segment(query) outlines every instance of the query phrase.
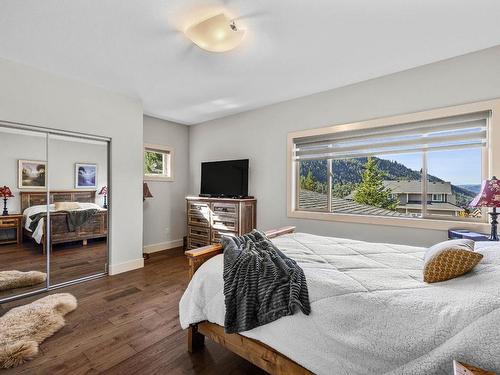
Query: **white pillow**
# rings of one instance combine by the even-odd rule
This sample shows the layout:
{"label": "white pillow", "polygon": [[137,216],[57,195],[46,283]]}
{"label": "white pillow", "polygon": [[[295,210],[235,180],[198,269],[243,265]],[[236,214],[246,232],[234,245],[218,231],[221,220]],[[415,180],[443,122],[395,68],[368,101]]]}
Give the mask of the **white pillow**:
{"label": "white pillow", "polygon": [[54,207],[55,205],[55,211],[65,211],[81,209],[81,207],[79,203],[77,202],[55,202]]}

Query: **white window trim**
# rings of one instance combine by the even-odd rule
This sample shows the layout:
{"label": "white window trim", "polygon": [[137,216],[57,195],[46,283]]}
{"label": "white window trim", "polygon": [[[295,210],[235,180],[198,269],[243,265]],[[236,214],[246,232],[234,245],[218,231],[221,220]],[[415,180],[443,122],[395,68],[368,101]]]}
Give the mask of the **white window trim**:
{"label": "white window trim", "polygon": [[[444,202],[444,194],[442,193],[433,193],[431,199],[432,202]],[[437,197],[436,198],[436,199],[433,198]]]}
{"label": "white window trim", "polygon": [[[322,135],[326,134],[394,125],[427,120],[484,111],[491,111],[488,129],[488,144],[483,151],[483,178],[500,175],[500,147],[493,147],[493,145],[500,145],[500,99],[472,103],[420,112],[345,124],[334,125],[322,128],[312,129],[288,133],[287,142],[287,216],[292,218],[354,223],[382,225],[438,230],[446,230],[459,227],[465,229],[488,233],[491,225],[485,221],[481,222],[474,222],[457,219],[451,220],[436,218],[401,218],[377,216],[305,211],[296,209],[296,176],[298,172],[293,161],[294,138]],[[483,219],[487,220],[486,210],[483,210]]]}
{"label": "white window trim", "polygon": [[143,172],[144,178],[143,176],[144,181],[162,181],[169,182],[174,181],[174,169],[175,163],[174,154],[174,150],[172,147],[163,145],[153,144],[144,144],[143,151],[143,171],[144,169],[144,152],[148,150],[150,151],[154,151],[156,150],[161,152],[165,152],[169,153],[169,164],[170,176],[160,176],[147,174]]}

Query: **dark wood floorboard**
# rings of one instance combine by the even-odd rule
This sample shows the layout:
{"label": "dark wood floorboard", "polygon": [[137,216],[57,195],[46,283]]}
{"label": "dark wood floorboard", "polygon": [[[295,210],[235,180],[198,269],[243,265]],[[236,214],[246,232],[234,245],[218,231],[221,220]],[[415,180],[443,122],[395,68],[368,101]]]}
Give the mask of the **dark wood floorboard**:
{"label": "dark wood floorboard", "polygon": [[[52,285],[72,280],[83,277],[105,272],[105,267],[107,260],[107,245],[105,239],[88,240],[88,245],[83,246],[82,241],[53,245],[50,265],[51,269],[50,276]],[[18,244],[8,244],[0,245],[0,271],[9,270],[46,272],[46,258],[43,254],[41,245],[37,244],[33,241],[25,239],[24,243]],[[31,291],[39,290],[45,287],[45,283],[11,290],[0,291],[0,298]]]}
{"label": "dark wood floorboard", "polygon": [[[231,352],[207,339],[205,349],[192,355],[187,352],[187,333],[180,328],[178,306],[181,295],[187,284],[187,263],[181,248],[153,254],[145,263],[145,268],[64,288],[50,293],[70,292],[78,299],[79,307],[66,316],[67,325],[41,345],[39,357],[14,369],[0,370],[0,375],[15,374],[140,374],[144,375],[153,374],[264,374],[266,373]],[[40,295],[23,300],[0,305],[0,314],[15,306],[27,303],[44,295]]]}

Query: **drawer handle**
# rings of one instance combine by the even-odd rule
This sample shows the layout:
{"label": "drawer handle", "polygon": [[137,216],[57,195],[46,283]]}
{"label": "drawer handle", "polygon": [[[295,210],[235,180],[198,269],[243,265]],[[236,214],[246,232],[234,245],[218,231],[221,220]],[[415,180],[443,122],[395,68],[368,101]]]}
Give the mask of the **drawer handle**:
{"label": "drawer handle", "polygon": [[218,221],[216,222],[218,223],[225,226],[234,226],[234,222]]}
{"label": "drawer handle", "polygon": [[235,210],[231,208],[228,208],[225,207],[221,208],[216,208],[216,211],[228,213],[226,212],[235,212]]}

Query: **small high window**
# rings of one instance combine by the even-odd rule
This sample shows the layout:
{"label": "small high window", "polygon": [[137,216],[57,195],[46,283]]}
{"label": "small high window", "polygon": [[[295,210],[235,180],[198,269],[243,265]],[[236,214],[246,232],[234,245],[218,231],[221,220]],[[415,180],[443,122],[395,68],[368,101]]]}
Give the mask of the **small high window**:
{"label": "small high window", "polygon": [[158,145],[144,145],[144,180],[169,181],[173,181],[173,150],[169,147]]}

